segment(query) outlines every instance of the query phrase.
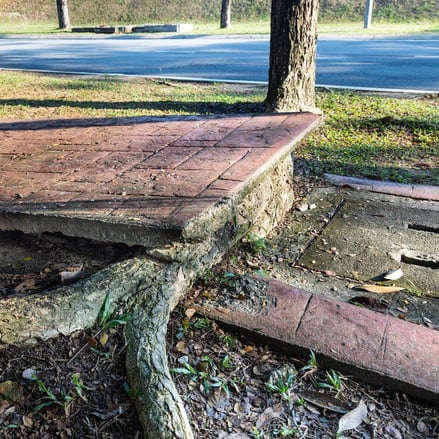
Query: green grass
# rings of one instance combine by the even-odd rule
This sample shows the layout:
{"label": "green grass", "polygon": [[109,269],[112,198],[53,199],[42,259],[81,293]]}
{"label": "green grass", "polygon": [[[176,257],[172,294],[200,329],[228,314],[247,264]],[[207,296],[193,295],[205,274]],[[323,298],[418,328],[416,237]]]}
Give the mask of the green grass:
{"label": "green grass", "polygon": [[299,148],[298,155],[305,159],[313,172],[319,174],[326,172],[347,175],[358,175],[374,178],[402,182],[439,184],[439,97],[406,99],[378,96],[368,96],[363,94],[348,92],[322,92],[317,95],[318,105],[325,114],[325,125],[311,134]]}
{"label": "green grass", "polygon": [[[318,32],[320,36],[362,36],[391,35],[403,35],[433,33],[439,33],[439,21],[420,22],[412,23],[387,23],[378,21],[373,23],[370,29],[363,29],[363,22],[322,22],[318,24]],[[259,35],[269,34],[270,30],[270,24],[268,20],[263,21],[247,22],[236,22],[232,21],[232,29],[220,29],[218,22],[202,23],[193,23],[193,31],[182,33],[178,35],[204,35],[208,34],[217,35],[230,35],[237,34],[244,35],[248,34]],[[0,34],[33,35],[41,35],[46,34],[51,35],[78,36],[78,34],[72,34],[71,32],[58,30],[56,22],[10,22],[0,23]],[[165,36],[170,34],[142,34],[146,37],[157,36]],[[119,23],[115,22],[110,24],[117,25],[122,25],[127,23]]]}
{"label": "green grass", "polygon": [[[297,149],[296,156],[304,161],[314,174],[319,175],[325,172],[369,177],[402,182],[439,184],[439,101],[438,96],[401,98],[340,91],[317,91],[317,104],[325,114],[325,124],[307,137]],[[121,78],[34,74],[2,71],[0,75],[0,119],[71,118],[208,114],[263,112],[266,88],[261,86],[242,86],[230,84],[212,84]]]}

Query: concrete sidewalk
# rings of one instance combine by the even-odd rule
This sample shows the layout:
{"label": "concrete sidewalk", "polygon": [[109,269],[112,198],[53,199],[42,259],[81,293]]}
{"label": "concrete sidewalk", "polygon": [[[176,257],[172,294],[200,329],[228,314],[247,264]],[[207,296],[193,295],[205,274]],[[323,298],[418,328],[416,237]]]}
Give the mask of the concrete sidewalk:
{"label": "concrete sidewalk", "polygon": [[72,236],[151,247],[173,242],[179,239],[187,223],[224,198],[234,196],[247,184],[291,151],[292,147],[319,122],[320,117],[310,113],[297,114],[245,115],[230,116],[167,118],[90,119],[85,120],[0,122],[0,229],[39,233],[44,231],[59,232]]}

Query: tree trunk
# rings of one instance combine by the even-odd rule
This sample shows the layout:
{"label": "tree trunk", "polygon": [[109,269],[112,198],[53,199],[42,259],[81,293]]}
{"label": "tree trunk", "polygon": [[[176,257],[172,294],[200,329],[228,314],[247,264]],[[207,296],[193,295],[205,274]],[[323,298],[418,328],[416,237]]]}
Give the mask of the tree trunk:
{"label": "tree trunk", "polygon": [[222,0],[221,13],[221,17],[220,28],[222,29],[226,29],[231,28],[231,0]]}
{"label": "tree trunk", "polygon": [[269,83],[266,101],[266,110],[272,112],[316,111],[315,104],[315,65],[317,38],[317,21],[319,0],[272,0]]}
{"label": "tree trunk", "polygon": [[58,18],[59,28],[62,29],[69,29],[71,25],[69,16],[67,0],[57,0],[57,8]]}

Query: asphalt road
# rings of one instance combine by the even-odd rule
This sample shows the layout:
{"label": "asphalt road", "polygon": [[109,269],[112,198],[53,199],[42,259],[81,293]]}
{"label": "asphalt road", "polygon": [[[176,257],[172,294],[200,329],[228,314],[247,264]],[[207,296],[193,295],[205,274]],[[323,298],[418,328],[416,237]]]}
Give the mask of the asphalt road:
{"label": "asphalt road", "polygon": [[[232,81],[266,82],[268,77],[269,37],[198,37],[181,38],[109,37],[81,38],[32,38],[6,37],[0,38],[0,68],[61,72],[119,74]],[[357,39],[319,39],[317,61],[317,84],[353,88],[371,88],[417,90],[439,92],[439,36]]]}

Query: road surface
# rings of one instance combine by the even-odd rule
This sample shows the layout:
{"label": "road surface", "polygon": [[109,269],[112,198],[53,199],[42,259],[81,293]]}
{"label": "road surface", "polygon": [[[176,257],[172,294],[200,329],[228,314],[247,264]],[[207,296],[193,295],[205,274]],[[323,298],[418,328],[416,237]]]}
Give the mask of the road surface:
{"label": "road surface", "polygon": [[[134,37],[118,37],[42,38],[0,37],[0,68],[76,73],[118,74],[225,81],[268,82],[269,37],[218,37],[212,36],[156,38]],[[372,88],[418,90],[439,92],[439,35],[420,37],[380,38],[368,39],[319,39],[317,61],[317,85],[352,88]]]}

